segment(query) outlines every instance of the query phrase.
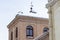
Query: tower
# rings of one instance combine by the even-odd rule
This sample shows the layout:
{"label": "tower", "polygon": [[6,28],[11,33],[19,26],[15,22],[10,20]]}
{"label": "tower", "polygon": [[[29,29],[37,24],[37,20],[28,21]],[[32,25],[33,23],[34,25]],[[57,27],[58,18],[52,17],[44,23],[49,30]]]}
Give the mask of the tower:
{"label": "tower", "polygon": [[59,22],[60,18],[60,0],[48,0],[48,4],[45,6],[48,8],[49,20],[50,33],[49,37],[50,35],[49,39],[50,37],[50,40],[60,40],[60,30],[59,32],[60,28],[60,20]]}
{"label": "tower", "polygon": [[[48,19],[46,18],[33,17],[29,16],[25,16],[17,14],[15,18],[9,23],[7,27],[8,27],[9,31],[9,40],[32,40],[36,38],[38,36],[39,36],[45,32],[47,32],[48,28]],[[46,31],[46,29],[47,29],[47,30]]]}

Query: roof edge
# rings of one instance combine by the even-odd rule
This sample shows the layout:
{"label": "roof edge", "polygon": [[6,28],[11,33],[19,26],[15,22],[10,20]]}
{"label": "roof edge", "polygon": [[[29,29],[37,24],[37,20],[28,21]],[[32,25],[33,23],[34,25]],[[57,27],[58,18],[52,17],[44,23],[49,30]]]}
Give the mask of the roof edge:
{"label": "roof edge", "polygon": [[48,18],[44,18],[36,17],[29,16],[21,15],[17,14],[15,17],[7,26],[9,29],[9,26],[13,24],[15,21],[19,19],[19,17],[25,17],[32,18],[39,19],[48,20]]}

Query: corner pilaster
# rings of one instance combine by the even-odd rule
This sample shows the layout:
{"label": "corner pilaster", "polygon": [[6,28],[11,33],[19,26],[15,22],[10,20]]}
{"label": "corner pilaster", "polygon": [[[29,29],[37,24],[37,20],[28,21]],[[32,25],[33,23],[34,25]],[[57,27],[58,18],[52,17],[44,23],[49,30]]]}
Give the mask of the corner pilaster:
{"label": "corner pilaster", "polygon": [[53,40],[53,23],[52,20],[53,22],[52,17],[52,12],[51,7],[48,8],[49,18],[49,40]]}

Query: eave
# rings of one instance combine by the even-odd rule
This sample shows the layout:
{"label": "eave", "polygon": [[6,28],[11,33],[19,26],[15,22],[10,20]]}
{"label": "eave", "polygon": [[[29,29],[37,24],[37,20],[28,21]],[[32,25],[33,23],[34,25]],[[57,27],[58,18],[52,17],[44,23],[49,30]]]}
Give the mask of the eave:
{"label": "eave", "polygon": [[33,19],[42,20],[47,20],[48,22],[48,18],[42,18],[38,17],[26,16],[17,14],[15,18],[7,25],[8,28],[12,25],[18,20],[24,18],[27,20],[29,20],[27,18],[31,19],[31,21],[33,17]]}

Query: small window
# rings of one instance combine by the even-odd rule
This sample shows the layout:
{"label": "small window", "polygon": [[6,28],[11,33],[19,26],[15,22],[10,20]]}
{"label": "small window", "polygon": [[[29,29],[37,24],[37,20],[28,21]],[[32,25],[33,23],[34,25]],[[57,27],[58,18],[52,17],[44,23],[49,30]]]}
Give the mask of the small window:
{"label": "small window", "polygon": [[33,27],[31,26],[27,26],[26,31],[26,36],[31,36],[32,38],[33,34]]}
{"label": "small window", "polygon": [[11,32],[11,40],[13,40],[13,32]]}
{"label": "small window", "polygon": [[43,32],[48,32],[49,28],[45,27],[44,26]]}
{"label": "small window", "polygon": [[16,26],[16,39],[18,36],[18,28]]}

